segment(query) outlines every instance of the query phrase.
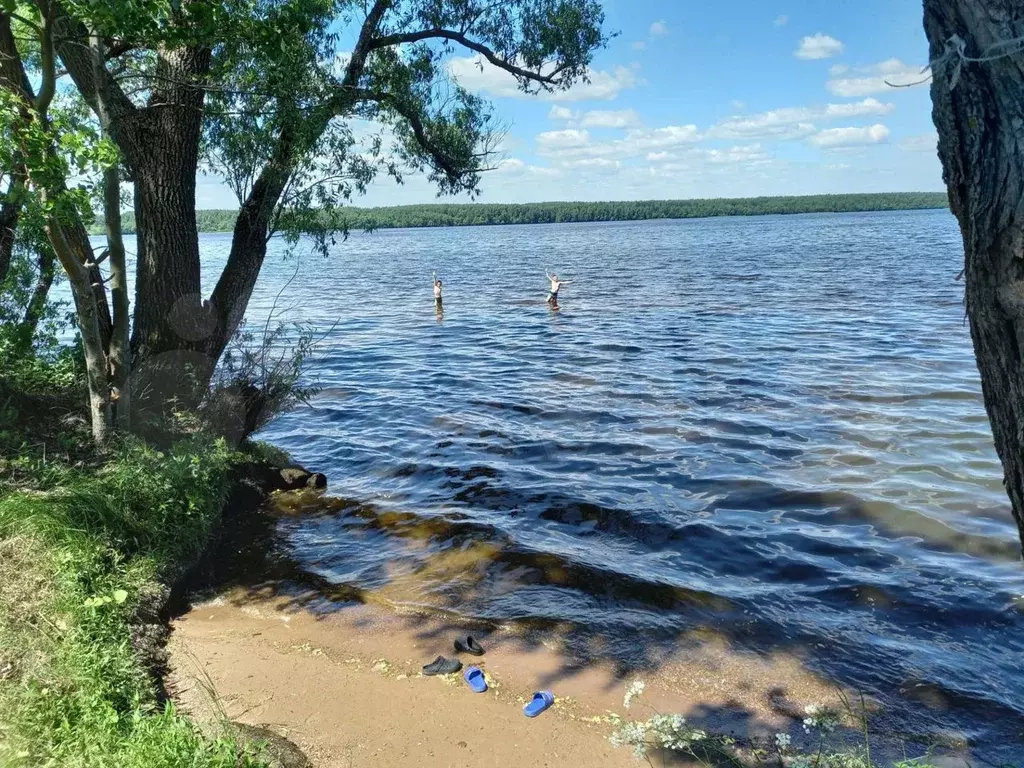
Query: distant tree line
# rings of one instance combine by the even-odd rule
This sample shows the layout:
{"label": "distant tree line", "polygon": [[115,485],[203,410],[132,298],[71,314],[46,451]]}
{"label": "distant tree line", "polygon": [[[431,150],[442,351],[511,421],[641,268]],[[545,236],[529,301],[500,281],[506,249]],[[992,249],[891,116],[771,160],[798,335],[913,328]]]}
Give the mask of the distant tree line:
{"label": "distant tree line", "polygon": [[[332,218],[351,230],[487,225],[620,221],[784,214],[929,209],[949,207],[946,193],[882,193],[722,199],[661,200],[610,202],[552,202],[517,204],[430,204],[369,208],[350,207],[336,211]],[[238,212],[233,210],[197,210],[198,229],[203,232],[231,232]],[[124,221],[125,232],[134,231],[134,216],[127,214]]]}

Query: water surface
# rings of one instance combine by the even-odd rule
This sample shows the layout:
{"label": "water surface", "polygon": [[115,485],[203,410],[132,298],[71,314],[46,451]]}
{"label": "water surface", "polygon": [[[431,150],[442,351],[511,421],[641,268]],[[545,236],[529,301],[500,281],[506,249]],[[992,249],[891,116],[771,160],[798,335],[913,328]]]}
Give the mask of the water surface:
{"label": "water surface", "polygon": [[[753,652],[795,651],[817,670],[896,705],[902,727],[956,731],[980,742],[994,761],[1024,755],[1024,571],[982,402],[962,302],[960,235],[948,211],[386,231],[354,235],[324,260],[302,249],[286,260],[276,242],[249,314],[259,321],[273,306],[325,332],[310,373],[324,389],[312,405],[279,419],[262,435],[330,478],[332,493],[369,503],[360,513],[296,519],[281,523],[291,552],[311,570],[335,583],[388,591],[399,601],[446,608],[465,616],[563,629],[580,655],[610,657],[630,665],[652,664],[688,630],[708,626]],[[558,313],[544,305],[546,267],[569,279]],[[444,316],[433,310],[430,277],[435,268],[445,282]],[[203,237],[203,253],[215,259],[227,251],[227,237]]]}

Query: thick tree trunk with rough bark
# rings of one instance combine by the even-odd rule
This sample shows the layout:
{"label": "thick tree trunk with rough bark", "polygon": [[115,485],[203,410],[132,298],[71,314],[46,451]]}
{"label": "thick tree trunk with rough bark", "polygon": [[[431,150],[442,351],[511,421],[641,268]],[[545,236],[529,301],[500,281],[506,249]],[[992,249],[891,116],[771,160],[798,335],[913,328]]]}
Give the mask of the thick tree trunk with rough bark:
{"label": "thick tree trunk with rough bark", "polygon": [[[1024,54],[1016,47],[989,48],[1024,36],[1024,4],[1017,0],[924,0],[924,23],[933,63],[933,117],[939,136],[939,151],[952,210],[961,224],[965,253],[966,308],[994,442],[1004,468],[1004,483],[1024,545]],[[1003,54],[986,62],[963,61],[954,51],[958,40],[963,40],[967,57]]]}
{"label": "thick tree trunk with rough bark", "polygon": [[136,289],[136,312],[132,343],[135,354],[157,355],[170,350],[199,348],[209,332],[208,312],[203,309],[195,195],[204,94],[202,80],[210,64],[209,49],[183,49],[162,53],[156,81],[170,85],[155,89],[149,106],[132,133],[131,143],[148,148],[145,153],[135,152],[131,160],[134,179],[138,258]]}

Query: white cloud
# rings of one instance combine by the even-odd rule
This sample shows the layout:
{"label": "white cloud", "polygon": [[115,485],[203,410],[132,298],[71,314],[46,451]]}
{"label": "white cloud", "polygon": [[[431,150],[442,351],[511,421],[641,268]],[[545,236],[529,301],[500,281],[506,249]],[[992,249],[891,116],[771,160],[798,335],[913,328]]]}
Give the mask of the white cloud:
{"label": "white cloud", "polygon": [[518,173],[525,169],[526,165],[523,161],[517,158],[504,158],[497,166],[494,172],[501,173]]}
{"label": "white cloud", "polygon": [[833,78],[827,81],[826,86],[830,92],[838,96],[849,98],[855,98],[872,94],[893,91],[893,86],[907,86],[924,84],[927,80],[920,67],[914,67],[904,64],[901,60],[893,58],[872,66],[858,69],[858,76],[841,77],[850,70],[830,71]]}
{"label": "white cloud", "polygon": [[735,99],[730,102],[730,106],[737,111],[742,111],[745,107],[745,103],[741,100]]}
{"label": "white cloud", "polygon": [[558,165],[566,165],[587,159],[623,160],[642,156],[649,152],[679,150],[700,141],[702,137],[696,125],[669,126],[653,129],[635,128],[627,130],[625,138],[608,141],[594,141],[586,129],[568,129],[543,132],[537,135],[537,154]]}
{"label": "white cloud", "polygon": [[769,157],[763,150],[759,143],[743,146],[734,146],[726,150],[711,149],[707,151],[707,157],[710,162],[717,164],[729,164],[746,163],[763,160]]}
{"label": "white cloud", "polygon": [[886,143],[891,131],[884,124],[876,124],[871,126],[859,127],[846,127],[823,130],[811,136],[808,141],[813,145],[822,148],[838,148]]}
{"label": "white cloud", "polygon": [[582,123],[583,127],[626,128],[638,127],[642,122],[640,116],[635,110],[629,109],[616,111],[610,110],[597,110],[589,111],[583,116]]}
{"label": "white cloud", "polygon": [[631,46],[633,51],[642,51],[646,49],[646,41],[634,41]]}
{"label": "white cloud", "polygon": [[708,132],[708,138],[727,139],[771,138],[780,139],[800,138],[814,133],[816,129],[815,122],[858,117],[885,115],[893,111],[894,106],[870,97],[858,102],[828,104],[821,107],[796,107],[782,108],[750,116],[733,116],[718,122]]}
{"label": "white cloud", "polygon": [[514,76],[492,65],[481,56],[455,57],[448,62],[449,73],[464,87],[472,91],[483,91],[493,96],[509,98],[534,98],[550,101],[610,100],[616,98],[621,91],[635,87],[640,82],[634,69],[622,66],[616,67],[613,71],[599,70],[588,70],[589,83],[580,81],[567,91],[543,92],[535,95],[522,93]]}
{"label": "white cloud", "polygon": [[773,23],[775,27],[780,27],[784,26],[788,23],[789,19],[788,15],[779,15],[774,21]]}
{"label": "white cloud", "polygon": [[651,164],[648,169],[653,176],[672,176],[684,173],[693,174],[729,172],[727,173],[745,172],[773,163],[772,159],[759,144],[733,146],[727,149],[708,149],[693,147],[674,152],[651,152],[645,157]]}
{"label": "white cloud", "polygon": [[850,69],[849,65],[841,64],[837,64],[829,67],[829,72],[830,76],[834,77],[838,77],[842,75],[847,73]]}
{"label": "white cloud", "polygon": [[537,137],[537,141],[543,150],[574,148],[586,146],[589,142],[590,138],[588,131],[573,129],[560,130],[541,132]]}
{"label": "white cloud", "polygon": [[826,170],[835,171],[846,170],[852,167],[849,163],[837,163],[835,164],[829,164],[825,166]]}
{"label": "white cloud", "polygon": [[664,20],[658,20],[651,24],[649,30],[649,35],[652,39],[663,38],[668,36],[670,32],[669,28]]}
{"label": "white cloud", "polygon": [[913,152],[926,152],[937,153],[938,136],[936,131],[932,131],[924,134],[909,137],[903,140],[899,145],[902,150]]}
{"label": "white cloud", "polygon": [[620,168],[621,164],[620,161],[601,157],[595,158],[578,158],[566,160],[562,165],[567,168],[580,168],[603,169],[607,170]]}
{"label": "white cloud", "polygon": [[628,131],[625,139],[626,143],[640,150],[656,149],[681,145],[699,141],[703,138],[696,125],[691,124],[683,126],[667,126],[655,129],[638,129]]}
{"label": "white cloud", "polygon": [[548,114],[549,119],[557,121],[566,121],[576,119],[577,113],[565,107],[555,104],[551,108]]}
{"label": "white cloud", "polygon": [[808,60],[814,60],[830,58],[840,54],[844,49],[844,44],[828,35],[819,33],[814,35],[804,37],[794,54],[798,58]]}

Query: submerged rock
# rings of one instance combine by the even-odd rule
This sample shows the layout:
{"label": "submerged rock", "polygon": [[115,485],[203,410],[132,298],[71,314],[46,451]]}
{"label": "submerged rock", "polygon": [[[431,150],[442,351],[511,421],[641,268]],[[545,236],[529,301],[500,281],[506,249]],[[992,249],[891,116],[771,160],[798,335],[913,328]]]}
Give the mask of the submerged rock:
{"label": "submerged rock", "polygon": [[283,490],[294,490],[302,488],[312,488],[321,489],[327,486],[326,476],[321,473],[310,472],[302,467],[286,467],[278,471],[281,482],[284,485],[278,489]]}

